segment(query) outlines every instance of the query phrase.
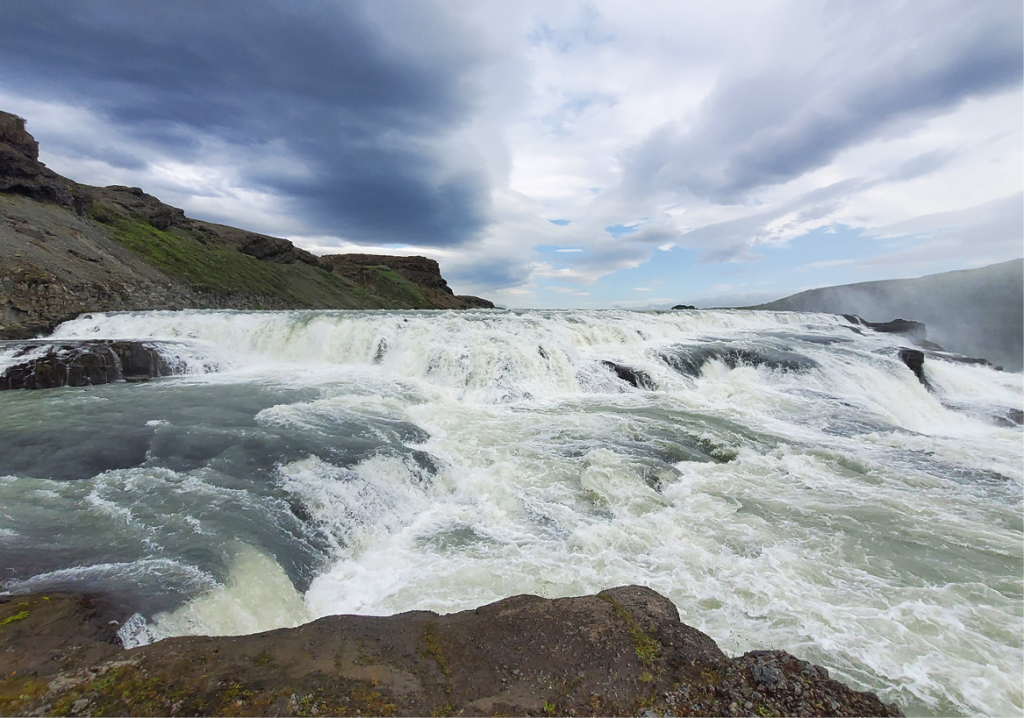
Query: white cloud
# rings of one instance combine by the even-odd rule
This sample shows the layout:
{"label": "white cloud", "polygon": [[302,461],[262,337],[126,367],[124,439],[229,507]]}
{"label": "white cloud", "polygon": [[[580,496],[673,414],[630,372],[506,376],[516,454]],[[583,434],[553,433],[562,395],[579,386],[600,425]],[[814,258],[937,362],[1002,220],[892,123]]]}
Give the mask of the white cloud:
{"label": "white cloud", "polygon": [[[1024,187],[1019,4],[943,0],[925,4],[840,0],[826,4],[805,0],[682,2],[677,0],[501,3],[461,0],[444,7],[448,19],[424,10],[429,26],[454,29],[445,42],[423,42],[418,25],[370,4],[367,17],[391,46],[419,62],[458,63],[471,56],[457,85],[465,100],[440,132],[384,133],[381,146],[437,160],[449,175],[470,174],[486,191],[480,229],[458,245],[410,235],[400,243],[364,232],[358,239],[309,220],[281,186],[308,183],[315,167],[291,148],[292,137],[258,142],[197,132],[186,138],[200,149],[179,157],[140,133],[125,132],[111,113],[88,110],[66,98],[21,95],[0,82],[0,104],[27,117],[54,169],[85,183],[137,185],[196,216],[281,236],[318,253],[353,251],[424,255],[438,259],[453,289],[519,305],[554,296],[567,305],[607,301],[593,283],[622,270],[642,268],[645,274],[625,285],[667,275],[672,260],[689,251],[706,265],[754,260],[769,253],[785,265],[787,248],[810,231],[857,230],[874,240],[865,259],[794,256],[786,267],[811,272],[846,267],[864,272],[925,269],[940,255],[963,266],[1021,256],[1020,193]],[[754,295],[740,287],[688,286],[688,295],[749,304]],[[390,196],[375,197],[392,217],[415,209],[387,206]],[[252,181],[266,168],[273,169],[274,185]],[[609,226],[636,230],[612,238]],[[539,289],[545,279],[563,286]],[[800,288],[779,286],[775,296]]]}

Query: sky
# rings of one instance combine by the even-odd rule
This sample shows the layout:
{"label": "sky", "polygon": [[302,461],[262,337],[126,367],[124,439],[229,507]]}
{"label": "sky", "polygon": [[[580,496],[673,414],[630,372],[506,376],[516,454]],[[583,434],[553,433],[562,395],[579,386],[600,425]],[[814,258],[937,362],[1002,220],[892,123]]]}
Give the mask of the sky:
{"label": "sky", "polygon": [[592,307],[739,306],[768,301],[809,288],[977,267],[1024,256],[1023,12],[1021,1],[778,0],[533,2],[338,0],[175,0],[10,0],[0,23],[0,108],[26,118],[47,166],[81,183],[137,186],[195,217],[286,238],[318,254],[352,252],[425,255],[437,259],[455,293],[477,294],[506,307]]}

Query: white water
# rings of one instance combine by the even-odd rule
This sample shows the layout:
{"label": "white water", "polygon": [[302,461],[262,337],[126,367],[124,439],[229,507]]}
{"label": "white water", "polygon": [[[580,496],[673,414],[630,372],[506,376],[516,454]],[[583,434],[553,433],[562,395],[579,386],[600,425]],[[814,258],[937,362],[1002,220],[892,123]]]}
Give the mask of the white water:
{"label": "white water", "polygon": [[[67,410],[86,393],[113,406],[130,390],[134,408],[107,411],[121,420],[178,442],[195,441],[194,433],[225,436],[223,453],[201,465],[174,463],[152,448],[139,468],[126,467],[69,484],[26,470],[0,482],[0,496],[12,505],[58,507],[87,491],[105,526],[143,561],[168,556],[203,573],[185,592],[190,601],[149,614],[154,634],[235,633],[288,625],[331,613],[385,614],[414,609],[457,611],[523,592],[552,597],[588,593],[628,583],[644,584],[672,598],[685,621],[709,634],[728,652],[777,647],[828,667],[842,680],[899,704],[908,714],[1020,714],[1024,668],[1022,591],[1022,429],[1004,418],[1022,405],[1022,375],[928,359],[925,368],[931,392],[894,356],[901,338],[867,332],[863,336],[835,316],[756,312],[477,312],[162,312],[91,315],[59,327],[58,338],[144,338],[173,341],[171,351],[195,373],[146,385],[64,391],[61,398],[19,399],[12,416]],[[251,457],[230,453],[255,437],[295,437],[266,473],[273,493],[261,497],[241,482]],[[672,360],[708,346],[747,351],[738,363],[721,351],[687,375]],[[266,386],[281,391],[238,420],[223,407]],[[221,526],[208,501],[264,517],[241,527]],[[602,361],[645,372],[653,389],[633,388]],[[274,507],[300,503],[309,537]],[[321,559],[294,558],[287,546],[291,536],[300,543]],[[49,580],[17,575],[12,590]],[[160,407],[188,393],[178,414]],[[185,430],[189,402],[196,403],[194,425]],[[177,544],[160,533],[172,521]],[[194,536],[182,528],[183,515],[194,522]],[[20,540],[0,532],[0,545]],[[779,360],[755,365],[753,355]]]}

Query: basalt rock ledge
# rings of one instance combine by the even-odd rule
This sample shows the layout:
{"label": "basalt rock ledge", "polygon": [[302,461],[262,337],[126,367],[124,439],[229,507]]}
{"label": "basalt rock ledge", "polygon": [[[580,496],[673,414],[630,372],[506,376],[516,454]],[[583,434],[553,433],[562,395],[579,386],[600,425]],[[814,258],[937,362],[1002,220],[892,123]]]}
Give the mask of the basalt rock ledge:
{"label": "basalt rock ledge", "polygon": [[674,604],[647,588],[631,586],[606,590],[596,595],[550,600],[524,594],[449,616],[419,610],[387,617],[329,616],[299,627],[237,637],[177,637],[126,650],[115,641],[119,615],[104,598],[62,594],[15,596],[0,602],[0,715],[588,715],[899,716],[900,710],[830,678],[827,671],[780,651],[754,651],[731,659],[708,636],[680,622]]}
{"label": "basalt rock ledge", "polygon": [[139,188],[122,186],[93,187],[62,177],[38,160],[38,143],[26,129],[24,119],[0,111],[0,339],[19,339],[40,335],[83,312],[197,308],[226,309],[458,309],[494,307],[491,302],[477,297],[455,295],[440,273],[437,263],[427,258],[362,255],[316,256],[283,239],[189,218],[181,209],[169,206]]}

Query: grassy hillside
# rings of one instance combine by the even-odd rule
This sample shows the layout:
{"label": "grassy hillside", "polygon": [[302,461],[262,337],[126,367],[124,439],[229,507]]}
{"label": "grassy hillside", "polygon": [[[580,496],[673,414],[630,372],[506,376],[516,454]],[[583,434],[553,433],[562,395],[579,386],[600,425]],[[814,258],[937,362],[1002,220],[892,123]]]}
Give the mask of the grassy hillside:
{"label": "grassy hillside", "polygon": [[145,221],[128,216],[103,203],[93,202],[87,212],[89,217],[104,226],[109,237],[139,255],[153,266],[198,292],[232,296],[246,296],[271,300],[274,305],[286,304],[298,308],[431,308],[420,289],[393,271],[382,267],[366,267],[361,281],[336,276],[320,268],[301,262],[278,264],[260,260],[227,247],[198,239],[179,227],[160,230]]}

